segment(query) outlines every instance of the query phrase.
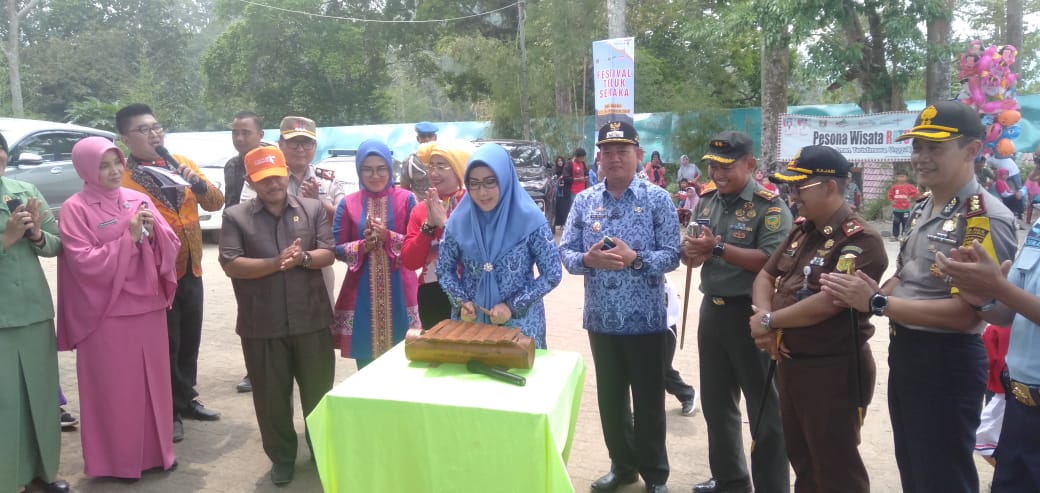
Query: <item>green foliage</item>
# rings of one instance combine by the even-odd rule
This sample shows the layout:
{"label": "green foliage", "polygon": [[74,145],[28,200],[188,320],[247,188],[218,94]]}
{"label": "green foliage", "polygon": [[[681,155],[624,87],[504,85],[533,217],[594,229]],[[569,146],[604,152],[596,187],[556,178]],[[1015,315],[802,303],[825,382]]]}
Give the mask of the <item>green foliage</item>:
{"label": "green foliage", "polygon": [[71,103],[66,114],[66,121],[70,123],[116,132],[114,114],[123,106],[119,101],[109,102],[103,102],[92,96],[88,96],[85,100]]}
{"label": "green foliage", "polygon": [[[385,121],[381,109],[394,102],[393,96],[380,92],[389,82],[385,63],[386,43],[368,31],[373,25],[357,25],[348,22],[297,15],[248,5],[206,51],[202,58],[205,101],[219,114],[228,115],[246,109],[254,111],[265,121],[276,121],[289,114],[305,114],[323,126],[378,123]],[[370,12],[352,10],[315,0],[304,2],[286,1],[268,3],[307,12],[326,12],[330,15],[371,15]]]}
{"label": "green foliage", "polygon": [[876,198],[867,200],[862,204],[860,212],[861,217],[868,221],[882,220],[886,218],[882,217],[885,209],[889,204],[886,198]]}

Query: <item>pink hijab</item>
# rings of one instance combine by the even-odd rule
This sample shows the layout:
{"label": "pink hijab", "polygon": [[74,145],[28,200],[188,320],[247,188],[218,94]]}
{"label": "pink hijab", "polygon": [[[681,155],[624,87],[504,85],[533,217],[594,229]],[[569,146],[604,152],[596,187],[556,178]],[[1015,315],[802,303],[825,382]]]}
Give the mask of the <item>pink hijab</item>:
{"label": "pink hijab", "polygon": [[110,150],[115,150],[121,161],[125,162],[123,153],[110,141],[101,137],[91,137],[79,141],[72,150],[72,160],[77,173],[84,180],[84,188],[63,203],[59,224],[63,247],[58,259],[58,309],[57,320],[58,350],[71,350],[102,326],[106,317],[136,315],[163,309],[170,305],[176,290],[176,259],[180,241],[159,213],[154,214],[153,236],[147,241],[134,242],[129,232],[129,223],[142,203],[155,210],[154,206],[146,195],[124,188],[108,190],[101,187],[99,179],[101,158]]}

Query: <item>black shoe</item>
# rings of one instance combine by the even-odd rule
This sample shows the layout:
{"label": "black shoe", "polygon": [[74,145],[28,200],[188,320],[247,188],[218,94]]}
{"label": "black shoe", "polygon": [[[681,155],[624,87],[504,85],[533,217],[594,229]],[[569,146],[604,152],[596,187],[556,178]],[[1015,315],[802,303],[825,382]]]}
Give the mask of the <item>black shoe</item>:
{"label": "black shoe", "polygon": [[62,407],[60,407],[60,423],[62,431],[70,431],[74,429],[79,424],[79,420],[75,417],[69,413]]}
{"label": "black shoe", "polygon": [[180,418],[175,418],[173,425],[172,441],[175,443],[180,442],[184,439],[184,434],[183,423]]}
{"label": "black shoe", "polygon": [[215,421],[220,419],[220,413],[216,411],[206,408],[199,400],[192,400],[189,406],[181,411],[182,418],[203,421]]}
{"label": "black shoe", "polygon": [[46,493],[67,493],[71,490],[69,484],[64,480],[58,479],[51,483],[47,483],[35,478],[25,491],[42,491]]}
{"label": "black shoe", "polygon": [[750,482],[746,480],[731,481],[726,483],[721,483],[714,478],[712,478],[707,481],[695,485],[693,489],[693,493],[752,493],[752,488]]}
{"label": "black shoe", "polygon": [[295,464],[291,462],[286,463],[274,463],[270,472],[271,479],[274,484],[280,486],[288,484],[292,481],[294,474]]}
{"label": "black shoe", "polygon": [[634,483],[638,480],[638,474],[634,473],[624,475],[615,473],[611,471],[594,481],[591,485],[591,490],[597,492],[606,493],[614,491],[622,485]]}
{"label": "black shoe", "polygon": [[247,393],[252,392],[252,386],[250,377],[247,375],[236,385],[236,389],[238,393]]}
{"label": "black shoe", "polygon": [[687,400],[681,401],[681,416],[692,416],[696,411],[696,393],[694,393],[694,397]]}
{"label": "black shoe", "polygon": [[661,484],[647,483],[645,486],[646,492],[651,493],[668,493],[668,489],[665,484]]}

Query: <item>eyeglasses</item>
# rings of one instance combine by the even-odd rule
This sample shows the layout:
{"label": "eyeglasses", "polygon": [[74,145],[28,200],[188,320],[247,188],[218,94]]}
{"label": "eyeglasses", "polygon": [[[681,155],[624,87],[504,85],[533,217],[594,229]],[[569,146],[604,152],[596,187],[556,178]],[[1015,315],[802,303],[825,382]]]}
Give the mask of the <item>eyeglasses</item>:
{"label": "eyeglasses", "polygon": [[370,167],[361,167],[360,169],[362,176],[389,175],[389,167],[385,166],[384,166],[374,168]]}
{"label": "eyeglasses", "polygon": [[432,164],[426,167],[428,168],[426,169],[440,171],[442,172],[447,171],[451,171],[452,167],[449,165],[436,165]]}
{"label": "eyeglasses", "polygon": [[289,140],[285,142],[289,148],[295,150],[313,150],[316,146],[316,141],[312,140]]}
{"label": "eyeglasses", "polygon": [[470,190],[475,191],[481,189],[481,188],[490,190],[497,189],[499,185],[496,177],[488,177],[481,180],[477,180],[473,179],[468,181],[467,186]]}
{"label": "eyeglasses", "polygon": [[164,129],[162,125],[156,124],[151,126],[145,125],[140,126],[131,130],[146,136],[152,133],[157,135],[162,134]]}
{"label": "eyeglasses", "polygon": [[808,189],[824,183],[823,181],[818,181],[812,183],[800,186],[788,184],[784,185],[786,193],[791,194],[798,195],[802,192]]}

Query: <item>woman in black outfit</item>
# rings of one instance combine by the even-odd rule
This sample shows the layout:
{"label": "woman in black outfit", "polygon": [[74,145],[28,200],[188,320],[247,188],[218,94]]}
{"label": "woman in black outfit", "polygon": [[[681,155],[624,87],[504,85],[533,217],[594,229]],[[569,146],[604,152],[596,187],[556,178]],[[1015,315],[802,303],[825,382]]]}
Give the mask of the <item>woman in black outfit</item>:
{"label": "woman in black outfit", "polygon": [[570,190],[571,180],[565,179],[564,174],[565,169],[569,164],[563,157],[558,155],[555,160],[555,179],[557,183],[557,193],[555,205],[556,219],[555,224],[562,229],[568,215],[570,206]]}

